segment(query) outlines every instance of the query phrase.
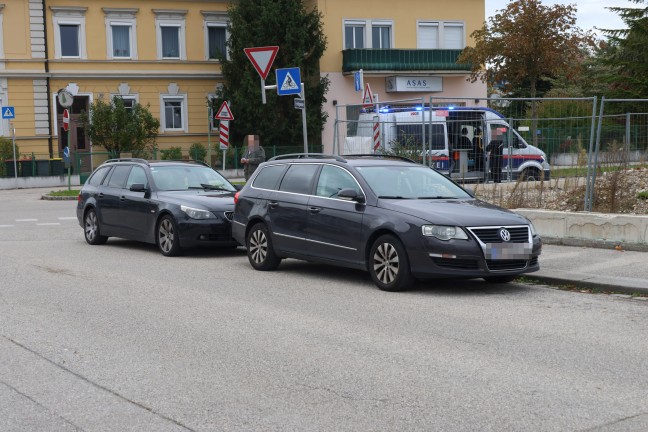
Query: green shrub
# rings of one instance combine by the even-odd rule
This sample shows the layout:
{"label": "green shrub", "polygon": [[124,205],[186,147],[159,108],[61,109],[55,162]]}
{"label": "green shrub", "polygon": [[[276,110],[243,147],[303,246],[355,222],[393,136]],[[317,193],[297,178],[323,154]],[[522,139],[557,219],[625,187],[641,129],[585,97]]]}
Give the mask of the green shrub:
{"label": "green shrub", "polygon": [[637,198],[640,199],[644,199],[644,200],[648,199],[648,190],[642,190],[644,191],[639,191],[637,194]]}
{"label": "green shrub", "polygon": [[[11,140],[6,138],[0,138],[0,176],[6,176],[6,167],[5,160],[12,160],[14,155],[13,148],[13,144]],[[19,150],[17,145],[16,148],[16,157],[19,157]]]}
{"label": "green shrub", "polygon": [[160,151],[161,153],[161,159],[164,160],[181,160],[182,158],[182,151],[181,147],[171,147],[168,149],[164,149]]}
{"label": "green shrub", "polygon": [[207,154],[207,150],[205,145],[201,143],[197,142],[192,144],[189,150],[189,152],[190,158],[199,161],[205,162]]}

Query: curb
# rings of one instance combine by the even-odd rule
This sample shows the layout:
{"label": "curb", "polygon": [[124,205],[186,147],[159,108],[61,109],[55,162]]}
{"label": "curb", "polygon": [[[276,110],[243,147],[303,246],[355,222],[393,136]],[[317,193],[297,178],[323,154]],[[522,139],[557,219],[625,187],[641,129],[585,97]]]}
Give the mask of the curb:
{"label": "curb", "polygon": [[53,201],[64,200],[77,200],[77,196],[58,196],[42,195],[40,200],[49,200]]}
{"label": "curb", "polygon": [[[619,285],[619,281],[613,282],[605,282],[605,281],[589,279],[569,278],[557,276],[548,276],[531,273],[527,274],[522,275],[531,280],[536,280],[545,284],[552,285],[572,286],[579,288],[591,289],[597,291],[615,293],[648,295],[648,287],[641,287],[626,285]],[[595,278],[595,276],[590,277]]]}

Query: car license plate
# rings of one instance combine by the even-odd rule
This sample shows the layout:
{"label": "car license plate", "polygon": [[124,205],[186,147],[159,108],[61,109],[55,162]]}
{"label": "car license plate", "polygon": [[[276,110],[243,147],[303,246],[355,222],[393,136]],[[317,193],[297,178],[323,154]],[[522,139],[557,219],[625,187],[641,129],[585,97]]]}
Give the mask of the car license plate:
{"label": "car license plate", "polygon": [[488,243],[485,252],[486,259],[495,260],[529,259],[532,251],[532,244],[528,243]]}

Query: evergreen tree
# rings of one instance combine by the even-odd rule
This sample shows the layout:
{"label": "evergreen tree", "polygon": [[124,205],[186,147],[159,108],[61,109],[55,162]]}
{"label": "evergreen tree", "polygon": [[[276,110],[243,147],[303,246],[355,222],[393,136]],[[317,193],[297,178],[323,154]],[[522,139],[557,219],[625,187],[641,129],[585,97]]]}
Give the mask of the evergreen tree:
{"label": "evergreen tree", "polygon": [[[622,29],[605,29],[601,31],[607,36],[609,45],[602,55],[602,64],[609,68],[609,72],[605,77],[612,87],[609,96],[617,98],[648,98],[648,57],[646,53],[646,47],[648,43],[648,7],[625,8],[621,7],[608,7],[619,15],[628,28]],[[638,4],[644,4],[646,0],[630,0]]]}
{"label": "evergreen tree", "polygon": [[244,52],[244,48],[268,46],[279,46],[279,50],[265,84],[270,85],[277,84],[274,71],[278,68],[299,67],[306,95],[307,128],[309,147],[321,144],[321,133],[327,116],[322,110],[329,83],[329,79],[320,77],[319,62],[326,48],[326,39],[323,32],[321,15],[317,10],[307,11],[302,0],[239,0],[229,7],[228,42],[229,58],[221,58],[224,84],[212,105],[215,113],[225,99],[229,101],[235,121],[231,123],[230,141],[233,145],[240,146],[245,135],[252,134],[260,135],[261,143],[266,149],[270,146],[294,146],[299,147],[303,145],[302,118],[301,110],[294,109],[293,100],[296,96],[278,96],[275,90],[266,90],[266,104],[262,104],[260,77]]}

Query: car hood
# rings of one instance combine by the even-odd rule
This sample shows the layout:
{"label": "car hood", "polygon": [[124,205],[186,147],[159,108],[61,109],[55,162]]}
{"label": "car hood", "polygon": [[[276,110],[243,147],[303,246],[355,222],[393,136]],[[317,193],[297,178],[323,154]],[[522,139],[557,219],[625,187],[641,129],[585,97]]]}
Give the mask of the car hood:
{"label": "car hood", "polygon": [[498,207],[477,199],[413,199],[389,200],[381,199],[377,206],[401,213],[409,214],[435,224],[463,226],[493,226],[529,224],[527,219],[509,210]]}
{"label": "car hood", "polygon": [[179,205],[198,207],[210,210],[226,211],[234,209],[234,197],[235,191],[231,192],[219,191],[192,190],[186,191],[173,191],[157,192],[158,198],[163,201]]}

